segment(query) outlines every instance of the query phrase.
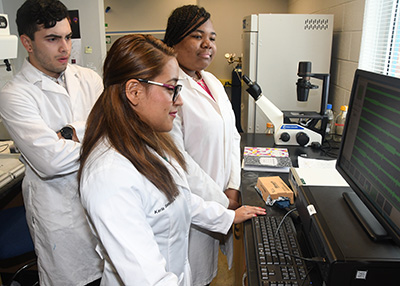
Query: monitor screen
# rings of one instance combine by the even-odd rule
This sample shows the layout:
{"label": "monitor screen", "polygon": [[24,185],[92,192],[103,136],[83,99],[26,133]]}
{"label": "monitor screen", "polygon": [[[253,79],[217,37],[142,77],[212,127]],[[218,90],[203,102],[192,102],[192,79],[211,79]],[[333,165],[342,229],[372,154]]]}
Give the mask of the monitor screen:
{"label": "monitor screen", "polygon": [[343,136],[336,167],[347,182],[386,230],[396,243],[400,245],[400,79],[364,71],[358,69],[355,74]]}

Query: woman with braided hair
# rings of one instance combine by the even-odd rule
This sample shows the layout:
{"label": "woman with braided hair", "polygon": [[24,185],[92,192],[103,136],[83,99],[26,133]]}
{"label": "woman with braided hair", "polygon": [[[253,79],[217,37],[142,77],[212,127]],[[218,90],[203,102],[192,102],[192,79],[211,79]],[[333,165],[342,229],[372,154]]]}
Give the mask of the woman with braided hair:
{"label": "woman with braided hair", "polygon": [[[182,94],[183,106],[179,108],[171,134],[184,155],[187,163],[188,174],[188,181],[192,192],[206,200],[215,201],[230,209],[235,209],[239,207],[240,165],[240,137],[235,126],[235,118],[232,107],[224,88],[218,79],[209,72],[204,71],[211,63],[216,54],[216,34],[208,12],[203,8],[193,5],[185,5],[174,10],[168,20],[164,42],[175,50],[180,69],[179,74],[179,84],[183,85]],[[217,274],[219,246],[227,256],[231,268],[233,255],[232,236],[224,236],[193,226],[190,233],[189,252],[189,259],[192,270],[194,285],[207,286]]]}

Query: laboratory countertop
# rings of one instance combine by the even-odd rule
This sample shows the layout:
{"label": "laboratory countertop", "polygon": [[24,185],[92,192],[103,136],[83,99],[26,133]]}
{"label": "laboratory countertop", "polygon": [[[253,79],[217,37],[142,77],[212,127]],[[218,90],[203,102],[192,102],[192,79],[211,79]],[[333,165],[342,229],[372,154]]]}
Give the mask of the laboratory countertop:
{"label": "laboratory countertop", "polygon": [[8,152],[0,153],[0,209],[2,209],[19,194],[21,190],[21,186],[25,171],[25,166],[20,160],[20,154],[12,154]]}
{"label": "laboratory countertop", "polygon": [[[258,134],[241,134],[241,147],[243,151],[245,146],[256,147],[268,147],[287,148],[292,161],[293,167],[298,167],[297,157],[300,156],[316,159],[334,159],[331,157],[327,157],[327,154],[320,149],[312,149],[311,147],[289,146],[274,146],[274,140],[272,135]],[[288,177],[288,173],[255,172],[245,171],[242,170],[241,195],[243,205],[249,205],[265,207],[267,211],[267,215],[284,215],[286,211],[274,207],[266,206],[264,202],[254,188],[257,182],[258,177],[271,176],[280,176],[285,183],[289,186]],[[258,279],[254,242],[253,241],[253,234],[251,221],[244,222],[244,243],[248,286],[260,285]],[[301,233],[300,227],[297,224],[298,229],[298,239],[304,255],[309,252],[308,251]],[[315,281],[314,285],[318,285],[321,283],[317,273],[310,277]]]}

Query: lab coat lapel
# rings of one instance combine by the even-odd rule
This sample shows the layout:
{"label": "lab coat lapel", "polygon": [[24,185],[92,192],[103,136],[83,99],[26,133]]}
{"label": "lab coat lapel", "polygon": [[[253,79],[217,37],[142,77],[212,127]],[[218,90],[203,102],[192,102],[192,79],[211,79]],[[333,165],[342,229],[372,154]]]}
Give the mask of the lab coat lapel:
{"label": "lab coat lapel", "polygon": [[81,92],[79,76],[68,67],[67,68],[65,72],[66,84],[70,98],[72,105],[73,107],[74,105],[74,103],[77,99]]}
{"label": "lab coat lapel", "polygon": [[190,87],[191,88],[195,90],[200,94],[208,99],[208,100],[213,101],[211,97],[207,93],[196,81],[191,78],[188,78],[189,83]]}
{"label": "lab coat lapel", "polygon": [[[210,91],[214,98],[216,103],[219,105],[219,95],[222,93],[220,92],[225,92],[224,90],[222,91],[220,90],[220,86],[222,85],[216,85],[210,77],[203,71],[201,71],[202,78],[203,78]],[[202,89],[201,86],[200,88]],[[203,91],[205,92],[204,89]]]}
{"label": "lab coat lapel", "polygon": [[188,183],[186,178],[186,174],[184,170],[175,162],[175,168],[173,167],[169,164],[168,165],[169,170],[173,177],[176,184],[186,189],[189,189]]}
{"label": "lab coat lapel", "polygon": [[68,96],[68,94],[64,88],[53,81],[49,78],[43,74],[36,68],[31,64],[29,62],[26,58],[25,61],[21,70],[25,77],[28,81],[29,82],[35,85],[40,81],[41,89],[44,91],[52,93],[60,93]]}
{"label": "lab coat lapel", "polygon": [[177,162],[173,159],[169,157],[165,158],[161,156],[153,149],[149,147],[149,150],[161,160],[167,168],[174,180],[177,185],[189,189],[188,184],[186,177],[186,173]]}
{"label": "lab coat lapel", "polygon": [[166,167],[167,167],[175,182],[178,186],[182,186],[184,188],[189,189],[188,183],[186,178],[186,174],[185,172],[176,161],[170,158],[167,160],[164,159]]}
{"label": "lab coat lapel", "polygon": [[43,77],[42,84],[42,88],[44,91],[48,91],[52,93],[58,93],[68,97],[69,96],[68,93],[65,88],[48,78],[44,76],[41,77]]}
{"label": "lab coat lapel", "polygon": [[[220,110],[218,102],[218,97],[217,93],[213,87],[213,85],[208,82],[206,82],[207,85],[211,92],[211,93],[215,99],[215,100],[194,80],[188,75],[182,71],[183,75],[184,73],[184,78],[188,81],[190,88],[193,89],[198,92],[199,95],[206,98],[211,104],[215,110],[219,113],[221,113]],[[204,79],[204,74],[202,71],[201,73]]]}
{"label": "lab coat lapel", "polygon": [[221,92],[218,87],[220,86],[215,85],[213,81],[211,80],[210,79],[204,71],[201,71],[201,74],[203,79],[210,91],[213,97],[213,98],[198,84],[196,82],[196,84],[202,92],[202,94],[208,98],[212,104],[213,107],[220,115],[221,113],[219,98],[219,95]]}

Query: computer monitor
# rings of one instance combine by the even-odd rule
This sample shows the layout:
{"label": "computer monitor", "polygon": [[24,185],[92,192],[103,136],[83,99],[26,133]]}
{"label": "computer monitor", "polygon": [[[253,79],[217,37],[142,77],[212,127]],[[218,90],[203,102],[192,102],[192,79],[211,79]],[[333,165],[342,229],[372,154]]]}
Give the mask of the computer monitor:
{"label": "computer monitor", "polygon": [[353,191],[357,194],[394,241],[400,245],[400,79],[361,70],[357,70],[355,74],[344,131],[336,167],[339,172],[349,184]]}

